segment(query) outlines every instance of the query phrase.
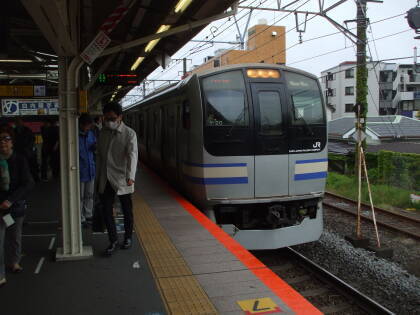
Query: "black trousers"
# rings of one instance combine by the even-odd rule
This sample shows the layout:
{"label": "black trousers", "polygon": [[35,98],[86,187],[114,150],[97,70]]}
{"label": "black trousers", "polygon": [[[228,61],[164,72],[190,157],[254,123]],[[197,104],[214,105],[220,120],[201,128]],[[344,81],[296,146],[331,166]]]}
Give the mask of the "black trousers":
{"label": "black trousers", "polygon": [[[101,199],[104,218],[105,224],[107,228],[108,234],[109,239],[111,243],[115,242],[118,240],[115,222],[113,215],[113,206],[115,198],[116,193],[108,181],[107,183],[104,192],[100,197]],[[123,195],[118,195],[120,201],[124,217],[125,238],[131,238],[133,230],[133,218],[132,203],[131,194],[127,194]]]}

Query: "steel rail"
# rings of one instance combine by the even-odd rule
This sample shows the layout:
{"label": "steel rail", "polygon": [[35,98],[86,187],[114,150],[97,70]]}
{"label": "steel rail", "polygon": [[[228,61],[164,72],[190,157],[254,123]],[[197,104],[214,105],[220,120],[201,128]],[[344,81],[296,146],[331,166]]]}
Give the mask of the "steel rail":
{"label": "steel rail", "polygon": [[340,292],[344,296],[352,300],[356,305],[364,310],[369,314],[394,314],[390,310],[376,302],[364,294],[320,266],[290,247],[285,248],[285,249],[289,255],[296,259],[300,263],[302,264],[302,267],[309,271],[317,277],[327,282]]}
{"label": "steel rail", "polygon": [[[395,225],[384,222],[379,218],[377,218],[377,224],[387,228],[407,235],[416,239],[420,239],[420,234],[418,233],[402,229]],[[330,203],[323,200],[323,205],[328,207],[339,211],[344,212],[353,216],[356,216],[357,214],[355,211],[349,210]],[[398,217],[396,218],[407,220],[415,223],[419,223],[418,220],[413,220],[413,218],[406,216],[397,214],[383,209],[378,208],[374,210],[381,209],[377,211],[383,213],[387,215]],[[372,218],[363,214],[362,213],[361,218],[370,222],[374,222]],[[342,199],[347,201],[346,198],[342,198],[339,196],[334,196],[335,198]],[[348,200],[352,203],[356,203],[352,200]]]}
{"label": "steel rail", "polygon": [[[419,223],[420,223],[420,219],[407,215],[401,213],[397,213],[393,211],[389,210],[388,210],[374,206],[374,210],[378,212],[384,213],[412,221]],[[331,196],[334,198],[338,198],[357,205],[357,201],[354,200],[340,195],[329,192],[325,192],[324,195],[327,196]],[[361,203],[361,205],[370,209],[370,205],[365,203]]]}

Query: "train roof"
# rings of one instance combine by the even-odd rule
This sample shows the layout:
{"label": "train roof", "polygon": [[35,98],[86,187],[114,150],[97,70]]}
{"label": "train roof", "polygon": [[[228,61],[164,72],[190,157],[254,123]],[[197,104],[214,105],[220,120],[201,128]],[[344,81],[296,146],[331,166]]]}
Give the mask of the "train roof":
{"label": "train roof", "polygon": [[276,64],[262,63],[240,63],[242,64],[237,64],[224,66],[215,68],[209,70],[205,70],[201,72],[195,73],[199,77],[206,76],[210,74],[224,71],[229,70],[239,69],[246,68],[263,68],[287,70],[302,74],[303,75],[318,79],[318,77],[317,76],[313,74],[296,68],[283,65]]}
{"label": "train roof", "polygon": [[318,80],[318,77],[310,73],[296,68],[283,65],[263,63],[243,63],[241,64],[237,64],[224,66],[215,68],[201,72],[195,73],[176,83],[163,88],[158,90],[147,96],[143,99],[138,102],[131,105],[123,109],[125,111],[129,110],[147,102],[162,95],[181,88],[183,86],[195,76],[199,78],[205,76],[215,73],[223,72],[229,70],[241,69],[246,68],[264,68],[286,70],[301,74]]}

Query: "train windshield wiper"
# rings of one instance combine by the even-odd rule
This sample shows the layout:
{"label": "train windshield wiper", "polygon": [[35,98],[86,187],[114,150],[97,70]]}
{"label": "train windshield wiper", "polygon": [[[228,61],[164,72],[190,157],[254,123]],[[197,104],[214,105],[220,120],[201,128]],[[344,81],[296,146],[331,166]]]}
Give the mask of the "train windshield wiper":
{"label": "train windshield wiper", "polygon": [[314,133],[312,129],[309,124],[308,124],[304,118],[299,112],[298,108],[296,107],[294,103],[293,97],[292,95],[291,100],[292,104],[295,115],[295,120],[301,120],[303,122],[303,126],[305,126],[305,128],[309,133],[312,136],[314,136]]}

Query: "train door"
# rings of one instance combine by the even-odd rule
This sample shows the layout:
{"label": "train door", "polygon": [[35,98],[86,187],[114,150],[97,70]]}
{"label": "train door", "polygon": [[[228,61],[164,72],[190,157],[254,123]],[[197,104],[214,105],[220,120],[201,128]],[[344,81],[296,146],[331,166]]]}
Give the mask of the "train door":
{"label": "train door", "polygon": [[251,83],[252,98],[254,106],[255,136],[255,164],[254,171],[255,197],[285,196],[289,194],[289,181],[288,170],[289,166],[288,157],[288,146],[285,121],[287,107],[286,106],[284,86],[278,83]]}
{"label": "train door", "polygon": [[182,125],[181,109],[181,105],[179,103],[176,107],[176,126],[175,124],[176,132],[175,131],[176,137],[175,136],[176,145],[176,153],[175,151],[176,166],[177,174],[176,172],[178,182],[181,182],[182,176],[182,169],[180,153],[180,148],[182,144],[182,141],[180,136]]}
{"label": "train door", "polygon": [[167,113],[165,106],[160,107],[161,115],[161,150],[160,148],[161,155],[162,167],[164,170],[167,166],[167,152],[168,148],[167,141],[168,143],[167,134]]}

